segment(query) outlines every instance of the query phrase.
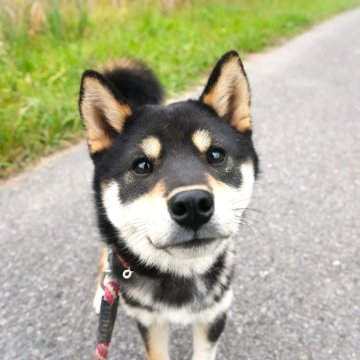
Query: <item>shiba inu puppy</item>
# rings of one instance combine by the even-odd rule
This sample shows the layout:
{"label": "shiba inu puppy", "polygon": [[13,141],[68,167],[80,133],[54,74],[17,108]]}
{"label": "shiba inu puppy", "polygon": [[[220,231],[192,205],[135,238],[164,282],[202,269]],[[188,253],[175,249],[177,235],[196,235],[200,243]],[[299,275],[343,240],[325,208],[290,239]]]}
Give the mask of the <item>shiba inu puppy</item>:
{"label": "shiba inu puppy", "polygon": [[[114,257],[112,265],[120,283],[121,304],[125,311],[136,320],[146,347],[148,360],[168,360],[168,331],[170,322],[193,324],[194,336],[193,360],[215,360],[216,346],[225,325],[226,313],[231,304],[233,270],[236,259],[234,247],[241,234],[240,229],[243,214],[249,203],[258,170],[258,161],[252,140],[250,104],[250,87],[241,61],[236,51],[229,51],[218,61],[199,99],[179,102],[165,106],[161,104],[163,92],[159,83],[150,69],[142,63],[128,61],[116,63],[100,73],[90,70],[85,71],[82,77],[79,104],[81,116],[85,128],[90,155],[95,165],[94,190],[99,228],[106,246],[112,248],[118,256]],[[127,279],[122,278],[125,262],[131,268],[132,276]],[[104,250],[100,267],[102,271],[107,261]],[[95,300],[96,307],[102,292],[99,287]]]}

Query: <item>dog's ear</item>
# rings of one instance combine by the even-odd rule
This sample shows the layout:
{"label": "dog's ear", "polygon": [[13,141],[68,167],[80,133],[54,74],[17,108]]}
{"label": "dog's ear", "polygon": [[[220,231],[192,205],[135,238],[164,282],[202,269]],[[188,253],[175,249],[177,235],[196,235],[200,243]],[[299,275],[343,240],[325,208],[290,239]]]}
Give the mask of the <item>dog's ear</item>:
{"label": "dog's ear", "polygon": [[130,106],[117,90],[98,72],[91,70],[86,70],[83,74],[81,81],[79,103],[79,107],[82,120],[86,130],[86,135],[90,153],[97,153],[110,147],[115,136],[122,131],[126,118],[132,114]]}
{"label": "dog's ear", "polygon": [[251,98],[250,88],[244,68],[240,58],[236,51],[231,51],[222,56],[216,65],[211,74],[207,84],[200,98],[201,101],[212,108],[218,115],[226,120],[240,132],[245,132],[251,130],[250,98]]}

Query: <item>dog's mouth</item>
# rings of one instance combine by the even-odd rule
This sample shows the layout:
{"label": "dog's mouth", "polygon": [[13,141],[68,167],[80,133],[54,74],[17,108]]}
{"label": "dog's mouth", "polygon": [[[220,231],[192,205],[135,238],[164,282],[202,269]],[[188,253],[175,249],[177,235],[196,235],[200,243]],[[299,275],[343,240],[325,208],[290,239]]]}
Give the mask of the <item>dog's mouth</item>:
{"label": "dog's mouth", "polygon": [[178,243],[167,246],[169,248],[184,248],[184,249],[201,247],[205,247],[215,242],[216,241],[220,241],[226,238],[220,238],[210,237],[208,238],[195,238],[187,241],[183,241]]}
{"label": "dog's mouth", "polygon": [[216,247],[224,240],[228,240],[229,236],[220,236],[218,237],[202,237],[200,238],[196,237],[189,239],[181,241],[173,242],[167,244],[160,247],[155,245],[151,240],[149,236],[148,238],[149,242],[158,249],[163,250],[167,252],[174,250],[198,250]]}

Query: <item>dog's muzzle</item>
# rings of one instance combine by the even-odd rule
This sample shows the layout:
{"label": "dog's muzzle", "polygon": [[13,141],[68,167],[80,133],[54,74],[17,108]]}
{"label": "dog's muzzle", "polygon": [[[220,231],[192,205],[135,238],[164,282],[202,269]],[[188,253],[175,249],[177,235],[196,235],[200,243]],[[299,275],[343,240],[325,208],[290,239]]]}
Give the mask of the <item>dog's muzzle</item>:
{"label": "dog's muzzle", "polygon": [[208,222],[214,213],[214,202],[212,194],[207,191],[198,189],[200,190],[191,190],[178,193],[171,197],[168,201],[168,206],[169,212],[173,220],[183,227],[197,231],[200,227]]}

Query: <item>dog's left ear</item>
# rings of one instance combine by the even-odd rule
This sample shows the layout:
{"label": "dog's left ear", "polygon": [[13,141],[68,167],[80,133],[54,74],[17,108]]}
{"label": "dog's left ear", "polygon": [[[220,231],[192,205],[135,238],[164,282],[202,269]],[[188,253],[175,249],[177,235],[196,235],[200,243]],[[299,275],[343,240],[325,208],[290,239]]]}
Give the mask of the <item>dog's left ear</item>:
{"label": "dog's left ear", "polygon": [[237,51],[231,51],[223,55],[218,62],[212,72],[205,88],[200,98],[201,101],[215,110],[216,113],[230,123],[238,132],[245,132],[251,130],[251,125],[250,102],[251,96],[249,83],[242,63]]}

